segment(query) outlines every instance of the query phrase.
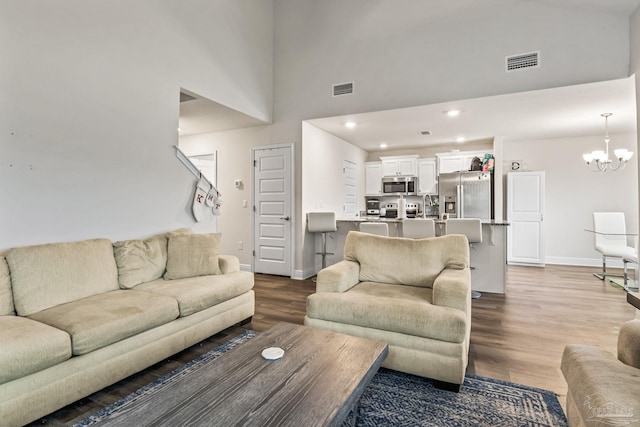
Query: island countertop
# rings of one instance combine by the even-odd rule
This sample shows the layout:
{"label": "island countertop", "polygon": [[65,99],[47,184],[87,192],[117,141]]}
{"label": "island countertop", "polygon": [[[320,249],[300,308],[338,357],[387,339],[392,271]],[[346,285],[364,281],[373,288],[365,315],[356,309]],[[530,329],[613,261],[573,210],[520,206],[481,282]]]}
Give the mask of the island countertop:
{"label": "island countertop", "polygon": [[[405,219],[393,218],[387,218],[375,216],[367,216],[363,217],[343,218],[336,218],[337,222],[353,222],[357,223],[364,222],[377,222],[396,223],[401,223]],[[508,226],[511,224],[509,222],[500,220],[483,220],[482,223],[484,225],[501,226]],[[436,217],[430,217],[426,218],[418,217],[415,219],[433,219],[436,224],[442,224],[446,223],[446,220],[442,220]]]}

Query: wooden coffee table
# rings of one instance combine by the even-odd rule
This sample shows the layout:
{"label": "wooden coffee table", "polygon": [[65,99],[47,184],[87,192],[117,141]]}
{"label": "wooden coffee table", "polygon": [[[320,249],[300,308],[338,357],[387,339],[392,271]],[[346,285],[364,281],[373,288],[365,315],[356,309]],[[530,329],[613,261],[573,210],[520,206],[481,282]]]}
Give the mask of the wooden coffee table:
{"label": "wooden coffee table", "polygon": [[[262,426],[340,426],[357,403],[364,389],[373,377],[388,354],[388,347],[385,343],[288,323],[279,323],[271,328],[176,381],[165,385],[161,391],[138,399],[95,425],[113,426],[152,425],[226,426],[239,425]],[[285,350],[284,356],[277,360],[266,360],[260,354],[267,347],[279,347]]]}

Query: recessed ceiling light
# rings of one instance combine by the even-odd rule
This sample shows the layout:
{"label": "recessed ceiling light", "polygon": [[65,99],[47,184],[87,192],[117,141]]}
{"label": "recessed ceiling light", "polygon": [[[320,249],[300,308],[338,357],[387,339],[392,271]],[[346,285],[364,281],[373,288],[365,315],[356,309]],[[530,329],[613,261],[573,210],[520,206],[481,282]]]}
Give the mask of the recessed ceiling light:
{"label": "recessed ceiling light", "polygon": [[387,148],[388,144],[387,146],[387,143],[382,143],[378,146],[381,148]]}
{"label": "recessed ceiling light", "polygon": [[461,143],[465,141],[465,137],[461,136],[460,136],[456,138],[456,142],[459,143]]}
{"label": "recessed ceiling light", "polygon": [[349,128],[347,129],[352,129],[356,127],[356,123],[352,121],[349,121],[345,123],[345,127]]}
{"label": "recessed ceiling light", "polygon": [[457,117],[459,115],[461,111],[459,110],[453,109],[454,110],[449,110],[445,113],[450,117]]}

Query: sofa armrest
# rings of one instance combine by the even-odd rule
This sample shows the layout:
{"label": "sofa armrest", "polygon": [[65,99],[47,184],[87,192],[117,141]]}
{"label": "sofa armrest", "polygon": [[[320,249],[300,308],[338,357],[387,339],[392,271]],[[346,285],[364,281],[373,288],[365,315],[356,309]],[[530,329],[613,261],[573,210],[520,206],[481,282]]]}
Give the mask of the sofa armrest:
{"label": "sofa armrest", "polygon": [[359,281],[360,264],[356,262],[352,261],[343,260],[320,271],[317,276],[316,289],[317,292],[344,292],[356,285]]}
{"label": "sofa armrest", "polygon": [[636,368],[640,368],[640,320],[634,319],[626,322],[621,326],[618,338],[617,347],[618,359],[625,364]]}
{"label": "sofa armrest", "polygon": [[234,272],[240,271],[240,267],[239,260],[236,256],[228,255],[218,255],[219,265],[222,274],[226,274]]}
{"label": "sofa armrest", "polygon": [[433,286],[433,304],[458,309],[464,312],[469,316],[471,309],[471,283],[470,270],[468,267],[463,269],[444,269],[435,280]]}

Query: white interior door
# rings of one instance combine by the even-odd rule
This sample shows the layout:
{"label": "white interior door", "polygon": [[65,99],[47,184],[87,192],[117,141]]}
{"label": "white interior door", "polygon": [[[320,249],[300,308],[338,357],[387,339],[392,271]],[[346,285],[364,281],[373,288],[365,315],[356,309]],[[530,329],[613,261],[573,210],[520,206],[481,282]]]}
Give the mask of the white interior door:
{"label": "white interior door", "polygon": [[357,181],[358,173],[356,164],[347,160],[343,160],[343,175],[344,195],[343,216],[349,218],[353,218],[356,216],[357,208]]}
{"label": "white interior door", "polygon": [[521,264],[544,265],[545,252],[544,247],[544,215],[545,193],[545,173],[540,171],[534,172],[510,172],[507,176],[507,219],[509,223],[507,241],[507,260],[509,264]]}
{"label": "white interior door", "polygon": [[291,256],[292,215],[291,210],[292,190],[292,150],[290,146],[273,148],[255,149],[254,154],[254,272],[259,273],[287,276],[291,276],[292,261]]}

